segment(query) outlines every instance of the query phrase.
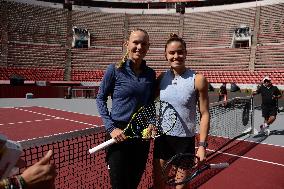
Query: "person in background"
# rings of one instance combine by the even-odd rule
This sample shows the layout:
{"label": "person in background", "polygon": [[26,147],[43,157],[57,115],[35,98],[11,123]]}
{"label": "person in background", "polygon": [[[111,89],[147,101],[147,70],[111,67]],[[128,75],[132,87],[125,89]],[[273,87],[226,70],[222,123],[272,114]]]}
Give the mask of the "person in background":
{"label": "person in background", "polygon": [[264,123],[260,125],[260,133],[264,133],[269,136],[270,132],[269,126],[276,120],[276,116],[278,111],[278,100],[282,95],[280,91],[277,87],[272,84],[271,79],[267,76],[263,78],[262,83],[255,92],[252,93],[252,96],[259,94],[261,94],[262,100],[261,109],[262,107],[262,115],[264,119]]}
{"label": "person in background", "polygon": [[85,98],[91,98],[91,94],[92,90],[89,86],[86,88],[85,94]]}
{"label": "person in background", "polygon": [[72,97],[72,86],[68,86],[67,91],[67,99],[71,99]]}
{"label": "person in background", "polygon": [[227,99],[228,97],[227,96],[227,92],[226,83],[224,83],[220,86],[219,93],[219,97],[218,101],[220,101],[224,102],[224,106],[226,106]]}
{"label": "person in background", "polygon": [[0,182],[0,189],[55,189],[54,180],[55,182],[56,174],[56,169],[54,165],[49,163],[50,160],[52,155],[52,150],[49,150],[47,154],[39,161],[33,165],[29,167],[20,175],[12,177],[2,179]]}
{"label": "person in background", "polygon": [[[149,141],[143,141],[140,139],[127,139],[123,132],[131,118],[132,115],[142,106],[153,102],[155,97],[155,89],[156,75],[155,71],[146,65],[146,61],[144,59],[149,48],[149,35],[145,30],[137,29],[130,33],[129,39],[125,44],[127,51],[121,62],[109,65],[102,80],[96,100],[98,110],[103,120],[105,127],[111,138],[115,139],[116,143],[108,147],[106,159],[109,169],[111,184],[113,189],[135,189],[138,185],[145,169],[149,151],[150,143]],[[107,105],[108,95],[111,94],[112,104],[111,114],[108,110]]]}
{"label": "person in background", "polygon": [[[170,66],[170,69],[160,75],[158,79],[159,83],[160,100],[170,103],[176,110],[178,114],[178,118],[174,128],[172,131],[155,139],[154,144],[154,159],[153,163],[154,167],[154,189],[162,189],[166,188],[164,180],[162,176],[162,169],[167,161],[173,156],[179,153],[188,153],[195,154],[199,157],[201,162],[206,159],[207,138],[210,124],[208,88],[208,83],[205,77],[186,67],[185,62],[187,53],[185,41],[175,34],[171,34],[170,38],[167,41],[165,47],[165,56]],[[197,150],[195,153],[196,125],[196,117],[197,105],[201,116],[200,120],[199,141]],[[175,178],[182,178],[186,176],[186,172],[179,170]],[[185,185],[179,185],[175,188],[185,188]]]}

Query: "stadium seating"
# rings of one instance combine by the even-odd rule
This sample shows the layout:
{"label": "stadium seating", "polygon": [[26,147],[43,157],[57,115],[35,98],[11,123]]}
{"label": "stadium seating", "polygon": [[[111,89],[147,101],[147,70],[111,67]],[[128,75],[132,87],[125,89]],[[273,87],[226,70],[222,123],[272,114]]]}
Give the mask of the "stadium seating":
{"label": "stadium seating", "polygon": [[258,46],[257,48],[256,55],[256,59],[255,66],[256,70],[272,70],[270,71],[279,70],[284,70],[284,62],[283,64],[284,56],[284,44],[277,44],[279,45],[274,45]]}
{"label": "stadium seating", "polygon": [[7,27],[9,41],[16,41],[32,43],[53,44],[66,44],[66,33],[67,21],[66,19],[67,11],[63,9],[54,8],[28,4],[22,3],[17,3],[8,1],[0,5],[6,8],[8,24]]}
{"label": "stadium seating", "polygon": [[242,24],[252,28],[254,27],[255,8],[247,8],[243,9],[225,10],[220,11],[202,12],[195,13],[185,14],[184,29],[184,33],[183,37],[188,44],[189,48],[200,47],[230,47],[232,40],[232,34],[236,27]]}
{"label": "stadium seating", "polygon": [[123,33],[124,29],[124,14],[115,13],[111,14],[106,13],[92,12],[74,10],[73,12],[72,10],[72,25],[77,27],[81,27],[87,29],[91,34],[91,46],[118,47],[122,47],[124,41],[124,37]]}
{"label": "stadium seating", "polygon": [[25,78],[25,80],[36,81],[63,81],[63,77],[64,71],[63,69],[54,69],[48,68],[50,69],[39,68],[32,66],[34,67],[0,67],[0,80],[9,80],[12,75],[16,74],[21,76]]}
{"label": "stadium seating", "polygon": [[202,70],[204,71],[199,71],[199,73],[203,74],[208,80],[210,83],[221,83],[225,82],[230,83],[253,84],[258,84],[262,82],[262,80],[265,76],[269,76],[272,80],[273,84],[282,85],[284,85],[284,70],[280,70],[268,71],[270,70],[262,71],[252,71],[254,72],[246,71],[208,71]]}
{"label": "stadium seating", "polygon": [[[149,33],[151,46],[146,57],[147,64],[159,73],[169,68],[164,56],[164,45],[170,33],[176,33],[183,37],[187,44],[188,54],[186,62],[187,66],[205,75],[209,81],[214,83],[231,82],[248,84],[253,83],[259,83],[264,76],[269,75],[274,83],[284,85],[284,54],[283,11],[284,3],[279,3],[258,7],[238,8],[227,10],[220,10],[186,13],[182,15],[178,14],[140,14],[106,13],[86,10],[78,8],[69,14],[67,9],[8,1],[0,1],[1,10],[1,16],[7,18],[0,26],[1,57],[0,62],[0,80],[9,79],[11,74],[20,74],[28,80],[65,80],[69,78],[74,81],[100,81],[103,76],[103,72],[108,65],[120,61],[123,55],[124,49],[123,44],[129,33],[136,28],[144,29]],[[230,48],[232,41],[232,34],[237,26],[246,25],[253,30],[258,27],[256,50],[252,48]],[[90,48],[70,48],[71,38],[67,35],[68,29],[75,26],[86,29],[91,33]],[[256,17],[260,9],[259,26],[256,26]]]}
{"label": "stadium seating", "polygon": [[258,37],[258,43],[263,45],[273,43],[271,44],[284,43],[283,20],[284,13],[283,8],[284,10],[284,5],[283,3],[281,4],[269,5],[261,7],[260,22],[260,31]]}
{"label": "stadium seating", "polygon": [[58,45],[45,45],[31,44],[13,43],[9,43],[8,48],[8,53],[7,64],[16,67],[36,67],[47,68],[58,69],[56,68],[64,69],[66,62],[66,50],[62,47]]}
{"label": "stadium seating", "polygon": [[72,51],[72,70],[102,70],[106,69],[107,66],[112,63],[115,63],[121,60],[122,56],[122,49],[120,48],[97,48],[79,49],[73,48]]}

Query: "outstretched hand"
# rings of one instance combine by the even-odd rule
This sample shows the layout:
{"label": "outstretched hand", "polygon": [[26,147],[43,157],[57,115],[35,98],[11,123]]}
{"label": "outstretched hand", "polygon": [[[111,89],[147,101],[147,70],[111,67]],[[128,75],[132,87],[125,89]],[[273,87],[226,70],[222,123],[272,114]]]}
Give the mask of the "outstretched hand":
{"label": "outstretched hand", "polygon": [[21,175],[22,177],[25,181],[28,189],[38,189],[36,188],[45,189],[51,189],[55,188],[54,183],[56,175],[56,169],[54,165],[49,163],[50,160],[53,153],[50,149],[47,154],[39,161],[25,170]]}

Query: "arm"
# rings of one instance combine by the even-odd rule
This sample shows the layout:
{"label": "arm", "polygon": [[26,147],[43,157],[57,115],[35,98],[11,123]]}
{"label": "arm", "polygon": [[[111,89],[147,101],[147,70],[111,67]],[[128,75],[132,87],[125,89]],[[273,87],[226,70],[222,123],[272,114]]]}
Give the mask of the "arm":
{"label": "arm", "polygon": [[274,94],[272,98],[275,99],[280,99],[282,96],[282,94],[278,88],[276,87],[275,93]]}
{"label": "arm", "polygon": [[49,163],[50,160],[53,153],[50,149],[47,154],[39,161],[30,167],[25,170],[21,175],[28,189],[33,188],[42,188],[40,189],[49,188],[55,188],[54,183],[56,175],[56,169],[54,165]]}
{"label": "arm", "polygon": [[257,90],[252,92],[251,96],[252,95],[253,96],[259,94],[261,89],[260,88],[262,87],[262,83],[261,85],[258,85]]}
{"label": "arm", "polygon": [[113,93],[115,81],[115,69],[116,69],[114,64],[111,64],[107,69],[105,74],[101,82],[101,83],[97,97],[96,101],[98,110],[102,118],[107,132],[110,133],[111,137],[117,141],[118,142],[124,141],[127,137],[123,134],[123,130],[120,129],[115,127],[115,124],[108,110],[107,105],[107,101],[109,94]]}
{"label": "arm", "polygon": [[221,86],[218,91],[218,94],[221,95],[222,95],[222,86]]}
{"label": "arm", "polygon": [[115,65],[113,64],[108,67],[102,80],[100,86],[97,96],[96,101],[97,107],[100,114],[103,120],[106,129],[110,134],[115,128],[114,123],[111,117],[107,107],[107,101],[109,94],[113,92],[115,75],[114,68],[115,70]]}
{"label": "arm", "polygon": [[[209,106],[208,87],[208,82],[204,76],[199,74],[197,74],[195,80],[195,85],[197,92],[198,90],[199,96],[198,100],[199,102],[199,110],[201,115],[200,122],[200,134],[199,132],[200,138],[200,142],[203,142],[207,140],[207,138],[210,126],[210,121]],[[197,156],[201,158],[200,159],[201,161],[205,159],[206,151],[205,152],[205,147],[199,146],[198,150],[197,151]]]}
{"label": "arm", "polygon": [[50,160],[53,153],[50,149],[47,154],[39,161],[33,165],[27,168],[21,175],[4,179],[0,181],[0,189],[4,189],[11,185],[16,188],[15,183],[21,187],[19,188],[34,189],[38,189],[36,188],[45,189],[54,189],[55,187],[54,183],[56,175],[56,169],[54,165],[49,163]]}
{"label": "arm", "polygon": [[159,98],[160,94],[160,83],[164,75],[164,72],[162,73],[157,77],[155,87],[155,99]]}

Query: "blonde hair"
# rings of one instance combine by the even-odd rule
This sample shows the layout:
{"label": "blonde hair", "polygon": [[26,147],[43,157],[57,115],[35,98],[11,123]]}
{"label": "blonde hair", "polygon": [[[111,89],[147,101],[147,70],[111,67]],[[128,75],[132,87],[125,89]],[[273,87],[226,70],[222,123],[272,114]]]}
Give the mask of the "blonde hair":
{"label": "blonde hair", "polygon": [[123,66],[128,58],[128,50],[122,58],[121,61],[120,61],[116,64],[116,68],[118,68],[118,69],[123,67]]}
{"label": "blonde hair", "polygon": [[[121,61],[120,61],[116,64],[116,68],[119,69],[123,67],[128,58],[129,52],[128,54],[128,49],[127,51],[123,57],[122,57]],[[149,36],[147,32],[148,31],[146,31],[142,29],[138,28],[133,30],[132,30],[129,35],[128,38],[129,41],[129,38],[133,32],[140,31],[146,34],[149,39]]]}

